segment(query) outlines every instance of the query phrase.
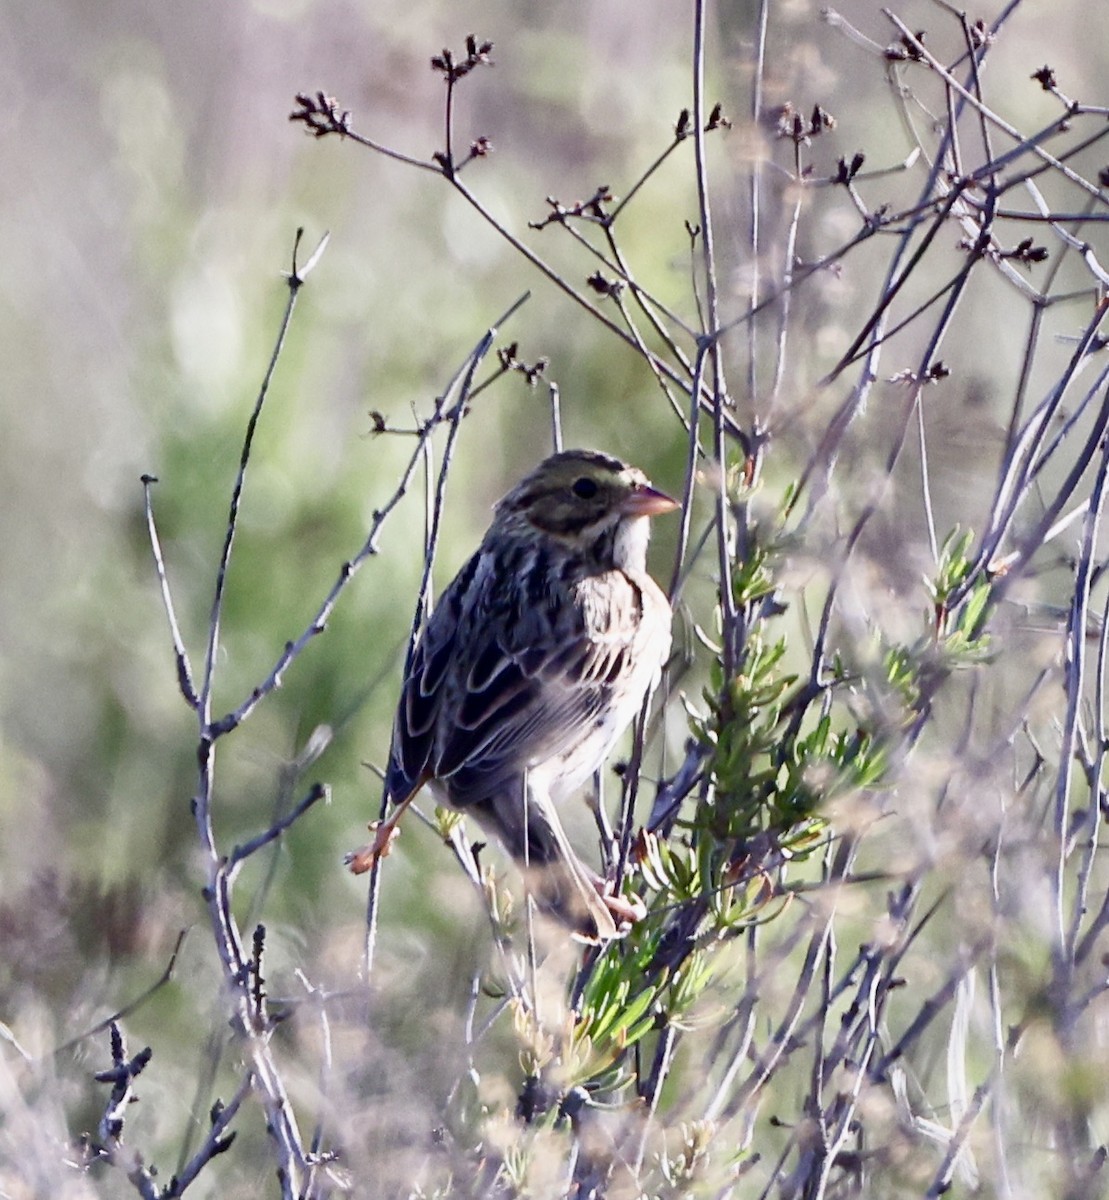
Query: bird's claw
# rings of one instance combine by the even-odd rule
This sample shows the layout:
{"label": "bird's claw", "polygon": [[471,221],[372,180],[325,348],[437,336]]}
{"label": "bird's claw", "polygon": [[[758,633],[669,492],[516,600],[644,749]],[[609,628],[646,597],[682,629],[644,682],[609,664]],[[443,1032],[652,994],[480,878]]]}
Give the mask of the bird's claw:
{"label": "bird's claw", "polygon": [[367,872],[380,860],[388,856],[399,833],[396,821],[373,821],[368,827],[369,831],[375,834],[374,840],[345,855],[344,862],[352,874],[358,875]]}
{"label": "bird's claw", "polygon": [[614,892],[612,882],[606,880],[598,882],[598,891],[603,902],[612,915],[618,929],[632,926],[643,920],[647,915],[646,906],[640,897],[633,895],[626,895]]}

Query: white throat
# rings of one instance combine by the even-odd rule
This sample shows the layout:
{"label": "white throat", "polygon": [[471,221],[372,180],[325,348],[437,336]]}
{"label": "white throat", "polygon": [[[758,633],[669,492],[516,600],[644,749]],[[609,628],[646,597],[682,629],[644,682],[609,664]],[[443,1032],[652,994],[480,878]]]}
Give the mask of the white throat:
{"label": "white throat", "polygon": [[650,533],[649,517],[634,517],[621,520],[616,530],[613,545],[613,559],[616,565],[623,569],[642,571],[646,569],[646,559]]}

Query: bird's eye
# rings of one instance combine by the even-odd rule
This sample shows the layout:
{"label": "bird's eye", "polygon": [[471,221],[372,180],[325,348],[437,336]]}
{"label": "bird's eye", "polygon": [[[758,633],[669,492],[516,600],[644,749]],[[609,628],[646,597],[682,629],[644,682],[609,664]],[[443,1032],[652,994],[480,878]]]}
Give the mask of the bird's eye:
{"label": "bird's eye", "polygon": [[590,499],[596,495],[598,488],[596,481],[589,477],[579,477],[572,485],[571,489],[575,496],[581,499]]}

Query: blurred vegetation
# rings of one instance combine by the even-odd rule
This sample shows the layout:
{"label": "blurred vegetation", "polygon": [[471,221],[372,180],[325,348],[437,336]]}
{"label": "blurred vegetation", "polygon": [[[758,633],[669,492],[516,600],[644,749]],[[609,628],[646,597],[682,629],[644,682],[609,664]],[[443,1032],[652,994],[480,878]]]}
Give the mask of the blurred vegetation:
{"label": "blurred vegetation", "polygon": [[[692,362],[707,302],[693,135],[675,135],[693,102],[690,14],[655,0],[603,4],[283,1],[179,6],[51,1],[4,9],[6,164],[0,194],[7,243],[0,269],[4,508],[0,577],[0,1196],[156,1195],[205,1143],[216,1101],[242,1100],[188,1195],[763,1196],[1102,1195],[1106,1128],[1104,776],[1104,540],[1100,530],[1104,333],[1096,324],[1108,257],[1104,113],[1070,103],[1104,104],[1105,43],[1078,2],[969,14],[914,0],[895,11],[905,33],[871,4],[722,4],[709,10],[705,97],[728,121],[705,136],[730,423],[719,464],[707,405],[684,557],[676,521],[655,530],[653,573],[681,578],[673,661],[641,761],[630,738],[603,789],[614,815],[632,780],[639,789],[627,887],[643,892],[649,915],[603,954],[526,925],[517,875],[491,851],[474,864],[462,826],[412,818],[382,874],[374,970],[363,979],[366,891],[341,865],[372,818],[423,560],[428,486],[443,461],[444,431],[328,621],[250,718],[219,744],[210,813],[222,855],[283,819],[319,779],[331,794],[241,865],[229,909],[246,942],[265,923],[257,1026],[244,1031],[201,890],[211,879],[189,802],[197,795],[197,723],[179,693],[138,479],[146,472],[177,616],[198,674],[243,435],[281,323],[295,231],[330,243],[303,287],[257,430],[227,583],[213,715],[239,706],[309,623],[416,451],[416,430],[497,315],[531,291],[495,342],[542,373],[508,372],[472,401],[451,460],[434,579],[440,590],[480,538],[491,503],[551,446],[549,383],[558,383],[566,442],[618,453],[677,495],[688,473],[688,371],[646,324],[643,342],[685,380],[667,399],[644,357],[539,273],[441,177],[288,122],[298,92],[335,94],[357,133],[420,161],[442,151],[444,85],[430,58],[489,37],[493,60],[457,85],[457,143],[491,142],[460,177],[492,214],[619,327],[635,297],[581,241],[612,255],[589,197],[610,214],[660,154],[677,144],[618,217],[619,251]],[[904,293],[887,276],[900,227],[864,238],[811,275],[807,268],[889,214],[915,211],[954,99],[927,56],[966,78],[965,36],[981,51],[990,122],[960,113],[962,169],[1007,152],[997,121],[1066,149],[1066,172],[1029,152],[982,174],[948,221],[914,227]],[[272,1113],[242,1081],[264,1044],[312,1158],[302,1180],[277,1182]],[[149,1045],[114,1166],[97,1154],[117,1133],[102,1118],[128,1058]],[[994,501],[1038,410],[1051,417],[1009,522]],[[840,361],[870,316],[893,294],[880,367]],[[974,248],[985,203],[1028,213]],[[972,267],[973,286],[944,325],[945,286]],[[1037,410],[1062,379],[1087,331],[1066,404]],[[597,841],[584,803],[566,822],[582,846]],[[1038,526],[1058,496],[1072,522],[1059,532]],[[156,1182],[126,1172],[132,1150],[159,1168]],[[719,556],[713,519],[730,517],[733,541]],[[587,219],[554,220],[550,198]],[[105,1019],[124,1010],[114,1051]]]}

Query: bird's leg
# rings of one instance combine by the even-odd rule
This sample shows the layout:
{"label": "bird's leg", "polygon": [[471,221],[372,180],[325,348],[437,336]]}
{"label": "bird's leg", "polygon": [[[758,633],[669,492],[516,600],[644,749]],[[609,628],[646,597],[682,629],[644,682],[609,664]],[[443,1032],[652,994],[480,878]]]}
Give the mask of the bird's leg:
{"label": "bird's leg", "polygon": [[595,881],[597,874],[582,862],[570,844],[545,786],[538,786],[525,771],[522,792],[511,791],[494,798],[491,824],[508,850],[522,865],[529,888],[539,907],[548,912],[573,929],[580,941],[592,944],[616,937],[616,925]]}
{"label": "bird's leg", "polygon": [[397,826],[401,817],[416,795],[416,789],[399,803],[387,820],[373,822],[367,827],[374,836],[373,841],[346,855],[344,861],[352,874],[361,874],[371,869],[377,861],[385,857],[390,853],[393,842],[399,833]]}

